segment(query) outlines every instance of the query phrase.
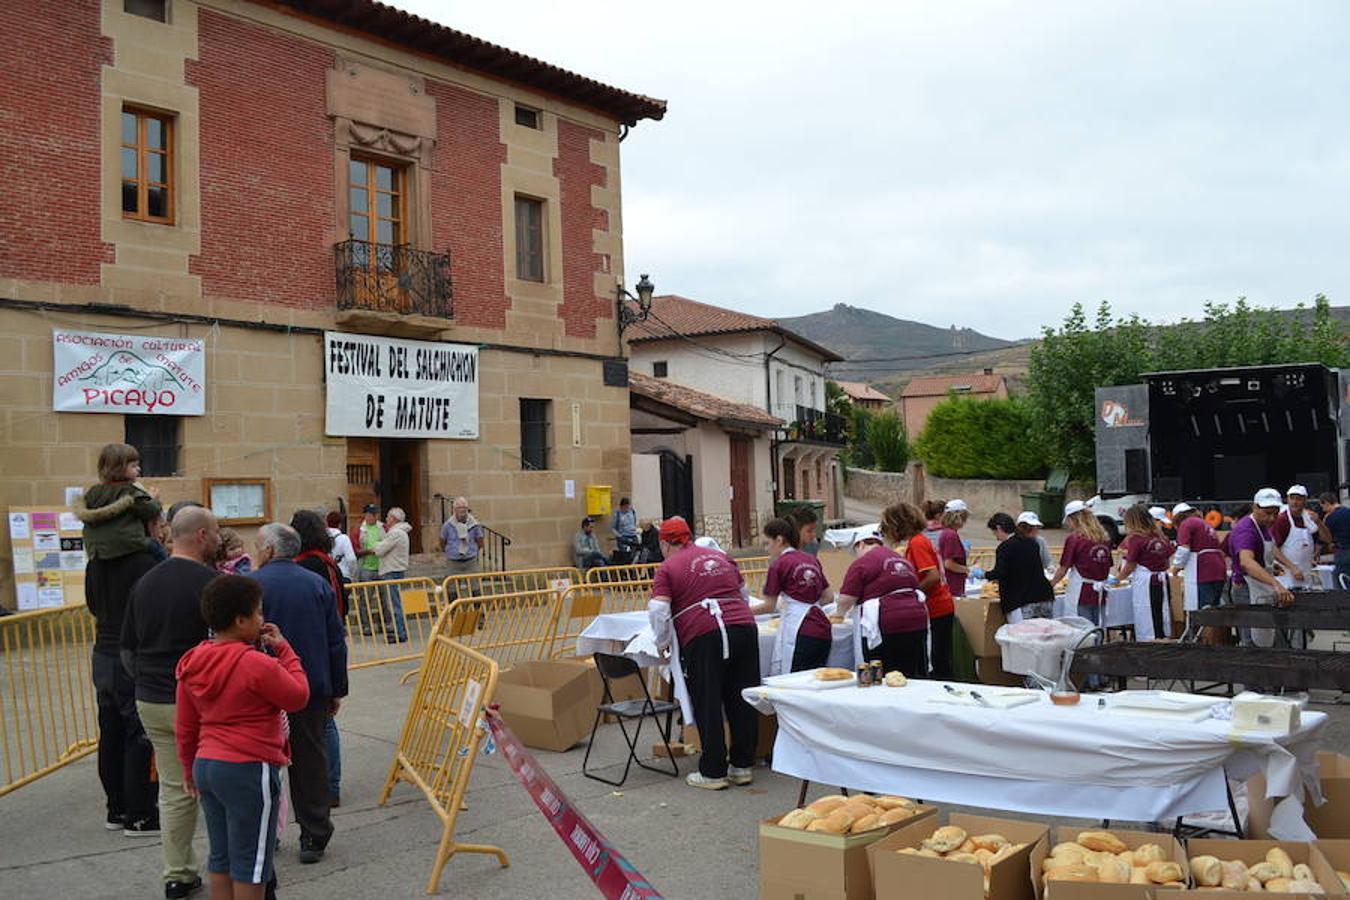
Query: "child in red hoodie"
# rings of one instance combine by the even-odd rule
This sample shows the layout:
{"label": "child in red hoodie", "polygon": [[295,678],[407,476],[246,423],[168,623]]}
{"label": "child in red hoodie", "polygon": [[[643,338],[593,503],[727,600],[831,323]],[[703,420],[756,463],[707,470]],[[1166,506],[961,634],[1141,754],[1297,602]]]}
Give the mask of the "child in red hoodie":
{"label": "child in red hoodie", "polygon": [[281,712],[302,710],[309,701],[309,686],[299,658],[273,623],[264,623],[261,605],[262,589],[256,580],[236,575],[221,575],[208,584],[201,595],[202,615],[214,635],[184,654],[177,668],[176,735],[188,792],[199,797],[207,826],[210,849],[208,865],[212,898],[261,898],[272,874],[280,769],[289,763],[289,749]]}

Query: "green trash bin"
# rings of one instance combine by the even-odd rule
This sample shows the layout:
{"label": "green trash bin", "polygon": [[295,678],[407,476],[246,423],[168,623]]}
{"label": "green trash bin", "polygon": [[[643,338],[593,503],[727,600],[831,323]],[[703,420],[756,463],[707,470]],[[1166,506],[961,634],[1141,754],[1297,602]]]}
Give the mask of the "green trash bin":
{"label": "green trash bin", "polygon": [[1024,510],[1034,512],[1046,528],[1058,528],[1062,523],[1063,510],[1069,476],[1066,471],[1056,469],[1051,471],[1047,477],[1042,490],[1021,494]]}
{"label": "green trash bin", "polygon": [[809,508],[814,512],[818,523],[824,523],[826,505],[824,500],[805,499],[805,500],[786,499],[777,501],[775,508],[775,516],[782,518],[788,517],[801,508]]}

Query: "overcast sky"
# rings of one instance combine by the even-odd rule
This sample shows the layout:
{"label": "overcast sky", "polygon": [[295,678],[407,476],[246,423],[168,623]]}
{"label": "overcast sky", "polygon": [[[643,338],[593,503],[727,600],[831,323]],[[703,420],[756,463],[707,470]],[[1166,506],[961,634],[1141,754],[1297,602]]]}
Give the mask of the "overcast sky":
{"label": "overcast sky", "polygon": [[1062,319],[1072,302],[1110,300],[1117,309],[1160,320],[1199,315],[1202,302],[1247,296],[1256,303],[1288,306],[1324,291],[1338,304],[1350,304],[1350,65],[1346,55],[1350,2],[1296,2],[1048,2],[735,2],[473,2],[394,0],[402,8],[618,86],[669,101],[666,120],[640,123],[623,144],[622,171],[628,281],[647,271],[659,289],[769,316],[803,315],[843,302],[942,326],[957,324],[1005,338],[1029,336]]}

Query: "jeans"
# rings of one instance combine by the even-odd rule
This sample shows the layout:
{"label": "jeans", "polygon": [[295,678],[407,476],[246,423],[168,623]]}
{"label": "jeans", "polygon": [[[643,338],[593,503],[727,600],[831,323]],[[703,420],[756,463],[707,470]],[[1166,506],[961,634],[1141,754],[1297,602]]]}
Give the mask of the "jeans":
{"label": "jeans", "polygon": [[340,737],[335,718],[330,715],[325,725],[324,738],[328,764],[328,781],[330,793],[334,798],[340,798],[341,774],[341,748]]}
{"label": "jeans", "polygon": [[[390,618],[390,611],[392,607],[392,616],[399,641],[405,641],[407,637],[407,629],[401,599],[400,589],[398,585],[385,585],[380,588],[380,600],[385,629],[388,633]],[[406,577],[406,571],[387,572],[379,576],[381,580],[398,580]]]}
{"label": "jeans", "polygon": [[136,709],[134,683],[123,667],[119,656],[95,651],[91,660],[92,678],[96,693],[99,732],[98,755],[98,772],[106,797],[109,816],[123,816],[128,823],[157,819],[157,787],[150,779],[153,749]]}

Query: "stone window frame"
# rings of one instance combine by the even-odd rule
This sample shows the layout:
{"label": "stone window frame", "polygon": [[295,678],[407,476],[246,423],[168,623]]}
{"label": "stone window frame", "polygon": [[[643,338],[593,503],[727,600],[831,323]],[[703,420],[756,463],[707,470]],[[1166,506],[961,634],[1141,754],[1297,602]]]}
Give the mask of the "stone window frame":
{"label": "stone window frame", "polygon": [[404,232],[407,245],[415,250],[431,250],[433,237],[431,210],[431,167],[435,142],[429,139],[355,121],[346,117],[335,117],[334,163],[336,195],[333,245],[349,240],[350,200],[349,164],[353,158],[381,160],[400,167],[404,172],[406,184],[404,202],[406,218]]}

